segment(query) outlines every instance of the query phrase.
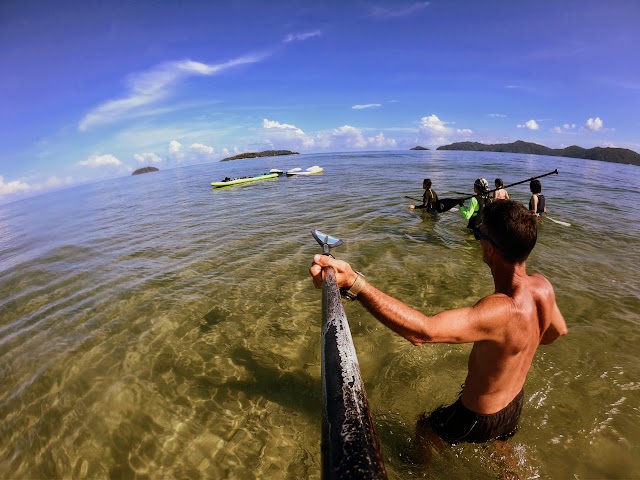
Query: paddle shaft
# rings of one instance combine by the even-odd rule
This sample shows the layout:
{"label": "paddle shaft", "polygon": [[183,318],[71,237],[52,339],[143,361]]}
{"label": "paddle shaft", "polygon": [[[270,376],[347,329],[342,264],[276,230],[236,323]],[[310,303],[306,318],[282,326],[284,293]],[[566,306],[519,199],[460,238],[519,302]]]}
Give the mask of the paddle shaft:
{"label": "paddle shaft", "polygon": [[[507,188],[528,182],[554,174],[560,174],[556,168],[554,171],[541,175],[533,177],[514,183],[498,188],[493,189],[486,192],[486,194],[492,193],[503,188]],[[472,198],[476,196],[476,194],[469,196],[459,199],[464,201]]]}
{"label": "paddle shaft", "polygon": [[386,471],[374,427],[349,327],[342,303],[333,268],[325,266],[323,274],[322,298],[323,308],[322,341],[323,420],[321,445],[322,461],[322,479],[387,479]]}

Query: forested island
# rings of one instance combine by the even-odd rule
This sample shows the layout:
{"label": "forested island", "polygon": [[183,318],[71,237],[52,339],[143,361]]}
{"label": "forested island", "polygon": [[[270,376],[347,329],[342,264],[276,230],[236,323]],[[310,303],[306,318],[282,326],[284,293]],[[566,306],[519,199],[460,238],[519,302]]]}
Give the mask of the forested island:
{"label": "forested island", "polygon": [[267,150],[260,152],[248,152],[237,155],[232,157],[228,157],[219,161],[227,161],[237,160],[249,158],[266,157],[288,155],[294,155],[300,153],[287,150]]}
{"label": "forested island", "polygon": [[459,142],[448,145],[438,147],[436,150],[477,151],[498,152],[543,155],[596,160],[610,162],[636,165],[640,165],[640,154],[628,149],[621,148],[599,147],[588,149],[577,146],[571,146],[561,149],[554,149],[541,145],[520,140],[512,143],[502,144],[484,144],[476,142]]}
{"label": "forested island", "polygon": [[136,175],[146,173],[157,171],[159,171],[159,169],[158,168],[149,166],[150,167],[145,167],[135,170],[132,174],[132,175]]}
{"label": "forested island", "polygon": [[428,150],[430,149],[422,146],[416,146],[412,148],[409,149],[412,150]]}

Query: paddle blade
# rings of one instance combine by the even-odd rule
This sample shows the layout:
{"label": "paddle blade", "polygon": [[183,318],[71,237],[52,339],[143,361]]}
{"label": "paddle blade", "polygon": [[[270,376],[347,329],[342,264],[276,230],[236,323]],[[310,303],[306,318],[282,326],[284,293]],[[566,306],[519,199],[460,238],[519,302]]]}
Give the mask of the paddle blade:
{"label": "paddle blade", "polygon": [[443,213],[448,211],[455,207],[459,204],[459,199],[439,199],[436,205],[436,208],[439,213]]}

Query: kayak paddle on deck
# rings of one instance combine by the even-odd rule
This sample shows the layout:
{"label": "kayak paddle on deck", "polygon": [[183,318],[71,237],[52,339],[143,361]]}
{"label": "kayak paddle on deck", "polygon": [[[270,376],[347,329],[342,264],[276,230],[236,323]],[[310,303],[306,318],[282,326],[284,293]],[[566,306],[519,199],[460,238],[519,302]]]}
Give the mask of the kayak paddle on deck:
{"label": "kayak paddle on deck", "polygon": [[[321,450],[323,479],[387,479],[386,472],[370,411],[354,345],[336,281],[334,268],[325,267],[322,291],[323,316],[322,321],[322,365],[323,413]],[[313,229],[311,234],[323,248],[323,255],[331,255],[330,249],[343,244],[342,240]]]}

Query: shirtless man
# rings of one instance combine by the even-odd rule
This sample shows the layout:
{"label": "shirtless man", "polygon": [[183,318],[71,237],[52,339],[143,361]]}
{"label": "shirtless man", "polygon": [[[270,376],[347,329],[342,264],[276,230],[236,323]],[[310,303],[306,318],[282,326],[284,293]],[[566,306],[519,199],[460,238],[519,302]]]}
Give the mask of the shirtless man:
{"label": "shirtless man", "polygon": [[468,371],[461,395],[453,405],[440,408],[419,420],[417,428],[418,435],[436,440],[432,432],[450,444],[462,442],[483,442],[499,438],[507,438],[515,433],[522,408],[524,383],[535,353],[540,344],[549,344],[567,333],[567,327],[556,303],[554,291],[548,280],[540,274],[527,275],[525,261],[535,244],[537,237],[537,218],[518,202],[504,200],[486,205],[482,226],[473,230],[475,238],[481,242],[483,260],[491,270],[494,281],[495,291],[477,302],[474,306],[441,312],[431,316],[427,316],[377,289],[368,283],[345,262],[317,254],[310,269],[316,289],[322,286],[322,267],[330,266],[335,269],[338,287],[349,288],[349,294],[356,297],[379,321],[417,346],[427,343],[474,343],[468,362]]}

